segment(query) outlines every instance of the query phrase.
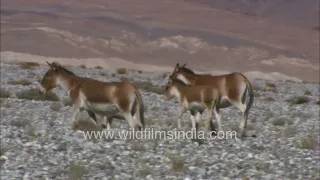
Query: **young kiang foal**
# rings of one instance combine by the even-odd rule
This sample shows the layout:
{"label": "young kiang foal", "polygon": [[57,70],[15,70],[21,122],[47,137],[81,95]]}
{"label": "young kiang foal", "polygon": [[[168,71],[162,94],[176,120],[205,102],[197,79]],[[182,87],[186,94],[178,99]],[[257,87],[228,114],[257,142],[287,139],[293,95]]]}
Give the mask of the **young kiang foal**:
{"label": "young kiang foal", "polygon": [[[58,86],[62,88],[67,92],[73,103],[72,108],[73,113],[71,121],[76,122],[76,117],[81,109],[85,109],[91,118],[97,125],[98,123],[94,113],[106,116],[108,106],[115,105],[123,116],[128,122],[130,128],[134,128],[138,127],[139,130],[144,127],[144,108],[142,98],[137,88],[131,82],[103,82],[88,78],[77,76],[73,73],[60,65],[56,63],[49,63],[47,62],[50,68],[49,69],[42,78],[40,90],[43,93],[49,91]],[[105,122],[101,124],[102,128],[106,128]],[[110,125],[108,121],[108,129]]]}
{"label": "young kiang foal", "polygon": [[[185,84],[195,86],[207,85],[212,87],[218,90],[221,96],[221,98],[217,105],[217,113],[219,113],[219,109],[230,107],[231,105],[235,105],[242,113],[242,119],[239,127],[240,129],[240,137],[244,136],[245,130],[247,126],[247,122],[249,111],[252,105],[254,97],[253,90],[251,84],[247,78],[243,74],[235,72],[228,74],[214,76],[209,74],[196,74],[191,70],[185,67],[185,64],[181,66],[177,63],[169,81],[174,79],[178,79],[184,82]],[[247,104],[245,104],[246,94],[247,90],[249,95],[249,100]],[[219,131],[222,131],[221,124],[220,120],[217,120],[218,126]],[[196,112],[202,114],[201,110]]]}
{"label": "young kiang foal", "polygon": [[180,114],[177,120],[178,128],[181,128],[181,118],[183,114],[189,109],[191,113],[192,129],[197,130],[199,126],[199,119],[195,119],[195,109],[199,109],[203,108],[207,111],[208,119],[206,123],[205,130],[207,133],[209,126],[213,134],[216,134],[215,130],[216,131],[212,121],[212,109],[216,118],[221,119],[216,109],[216,105],[220,100],[220,96],[218,90],[209,86],[192,86],[184,84],[180,79],[174,79],[170,78],[170,79],[166,87],[166,90],[163,97],[167,100],[174,98],[174,97],[178,99],[180,106]]}

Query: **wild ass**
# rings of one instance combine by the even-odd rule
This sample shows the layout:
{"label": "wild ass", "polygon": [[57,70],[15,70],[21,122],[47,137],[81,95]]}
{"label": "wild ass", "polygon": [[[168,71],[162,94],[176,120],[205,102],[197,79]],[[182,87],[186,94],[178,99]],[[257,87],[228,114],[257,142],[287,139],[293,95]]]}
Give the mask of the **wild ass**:
{"label": "wild ass", "polygon": [[[95,114],[99,114],[104,116],[104,122],[100,124],[102,128],[106,128],[105,122],[107,109],[109,105],[115,105],[123,116],[128,122],[130,128],[138,127],[139,130],[144,127],[144,107],[142,98],[137,88],[131,82],[104,82],[84,77],[80,77],[60,65],[56,63],[47,63],[50,67],[43,77],[40,84],[40,92],[45,93],[59,86],[67,92],[73,103],[72,108],[73,113],[72,118],[72,122],[76,122],[76,117],[80,110],[85,109],[88,113],[91,119],[97,124],[98,124]],[[110,128],[110,122],[108,122],[108,128]]]}
{"label": "wild ass", "polygon": [[[175,79],[179,79],[187,85],[198,86],[208,85],[218,90],[221,96],[221,98],[217,105],[217,113],[219,113],[219,109],[230,107],[231,105],[235,105],[242,113],[242,119],[239,126],[240,128],[240,136],[241,138],[244,134],[247,126],[247,122],[249,111],[252,105],[254,98],[253,90],[251,84],[247,78],[243,74],[236,72],[228,74],[214,76],[209,74],[196,74],[191,70],[185,67],[187,65],[185,64],[181,66],[177,63],[171,76],[170,77],[171,80]],[[247,90],[249,95],[249,100],[247,104],[245,104]],[[218,130],[222,131],[221,123],[218,120]],[[201,114],[204,112],[201,110],[196,112]]]}
{"label": "wild ass", "polygon": [[203,108],[207,111],[208,119],[205,126],[206,133],[210,126],[212,133],[216,134],[216,130],[212,122],[212,109],[216,117],[220,122],[220,116],[217,112],[216,108],[216,104],[220,101],[220,95],[217,89],[213,88],[209,86],[192,86],[184,84],[181,80],[177,79],[169,78],[169,81],[166,87],[166,90],[164,94],[164,99],[169,100],[175,97],[178,99],[180,106],[180,114],[177,121],[178,128],[181,128],[181,118],[183,114],[189,109],[191,113],[192,129],[197,130],[199,126],[199,119],[195,118],[196,113],[195,109]]}

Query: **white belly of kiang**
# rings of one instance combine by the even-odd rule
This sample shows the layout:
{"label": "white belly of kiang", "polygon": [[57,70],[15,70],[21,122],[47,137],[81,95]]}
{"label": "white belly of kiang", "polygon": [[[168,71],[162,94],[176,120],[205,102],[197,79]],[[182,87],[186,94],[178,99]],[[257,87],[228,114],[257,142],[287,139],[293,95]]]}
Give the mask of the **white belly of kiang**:
{"label": "white belly of kiang", "polygon": [[86,102],[88,103],[85,103],[86,108],[92,111],[93,111],[98,114],[103,114],[113,111],[117,109],[116,105],[115,105],[108,103],[92,103]]}
{"label": "white belly of kiang", "polygon": [[204,109],[204,107],[201,103],[195,102],[191,102],[193,103],[189,103],[189,108],[192,109],[200,109],[200,110]]}

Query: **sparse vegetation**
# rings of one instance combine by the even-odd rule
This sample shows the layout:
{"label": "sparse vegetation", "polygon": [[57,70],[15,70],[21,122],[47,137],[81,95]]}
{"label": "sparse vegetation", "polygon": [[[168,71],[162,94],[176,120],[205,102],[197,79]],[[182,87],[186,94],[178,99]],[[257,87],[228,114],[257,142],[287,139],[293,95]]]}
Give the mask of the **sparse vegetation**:
{"label": "sparse vegetation", "polygon": [[9,102],[4,100],[5,99],[0,99],[1,108],[2,107],[9,108],[13,107],[12,106]]}
{"label": "sparse vegetation", "polygon": [[145,167],[137,171],[136,175],[137,173],[137,177],[138,176],[142,178],[144,178],[150,174],[152,174],[153,171],[152,170],[149,166],[145,165],[143,166]]}
{"label": "sparse vegetation", "polygon": [[267,87],[272,88],[276,88],[276,85],[275,84],[270,82],[266,82],[265,85]]}
{"label": "sparse vegetation", "polygon": [[117,75],[114,73],[112,73],[111,76],[114,77]]}
{"label": "sparse vegetation", "polygon": [[319,142],[313,137],[309,135],[305,136],[296,138],[296,140],[295,144],[297,148],[304,149],[314,150],[319,146]]}
{"label": "sparse vegetation", "polygon": [[291,105],[302,104],[307,103],[311,100],[307,97],[305,96],[299,96],[297,97],[293,97],[287,100],[287,102],[291,104]]}
{"label": "sparse vegetation", "polygon": [[[103,129],[101,127],[97,125],[89,119],[80,119],[79,121],[75,122],[73,122],[72,127],[73,130],[88,131],[99,131]],[[91,139],[95,139],[95,138],[93,135]]]}
{"label": "sparse vegetation", "polygon": [[320,100],[319,100],[314,103],[320,105]]}
{"label": "sparse vegetation", "polygon": [[31,141],[35,140],[37,138],[37,134],[36,127],[34,124],[30,123],[25,127],[25,132],[29,139]]}
{"label": "sparse vegetation", "polygon": [[275,118],[272,120],[272,124],[276,126],[284,126],[286,124],[286,120],[283,118]]}
{"label": "sparse vegetation", "polygon": [[272,165],[268,162],[261,162],[257,164],[256,167],[258,170],[261,170],[265,172],[270,172],[272,167]]}
{"label": "sparse vegetation", "polygon": [[22,62],[24,63],[20,63],[20,68],[25,69],[32,69],[36,67],[40,66],[40,64],[35,62]]}
{"label": "sparse vegetation", "polygon": [[285,80],[285,82],[296,83],[295,81],[288,79],[289,80]]}
{"label": "sparse vegetation", "polygon": [[107,76],[107,74],[103,72],[100,72],[100,76]]}
{"label": "sparse vegetation", "polygon": [[[3,157],[1,156],[5,155],[5,153],[9,151],[10,148],[6,146],[3,145],[3,142],[0,148],[0,157]],[[0,164],[1,168],[6,161],[6,159],[5,158],[0,158]]]}
{"label": "sparse vegetation", "polygon": [[254,92],[254,97],[261,97],[261,94],[259,92],[255,91]]}
{"label": "sparse vegetation", "polygon": [[142,74],[142,70],[138,70],[138,73],[141,74]]}
{"label": "sparse vegetation", "polygon": [[133,79],[125,77],[120,77],[120,80],[123,82],[130,82],[135,81]]}
{"label": "sparse vegetation", "polygon": [[283,133],[285,137],[293,137],[297,134],[297,130],[295,126],[289,126],[285,128]]}
{"label": "sparse vegetation", "polygon": [[151,125],[155,123],[151,120],[153,119],[147,118],[145,118],[144,121],[146,125]]}
{"label": "sparse vegetation", "polygon": [[234,122],[231,126],[231,130],[234,131],[239,132],[240,128],[239,129],[239,124],[235,123]]}
{"label": "sparse vegetation", "polygon": [[11,93],[9,91],[2,88],[0,90],[0,97],[3,98],[7,98],[11,97]]}
{"label": "sparse vegetation", "polygon": [[95,69],[104,69],[100,66],[95,66]]}
{"label": "sparse vegetation", "polygon": [[17,85],[28,86],[32,84],[33,83],[27,80],[11,80],[6,83],[13,85]]}
{"label": "sparse vegetation", "polygon": [[172,170],[172,171],[177,172],[183,172],[185,167],[184,166],[184,157],[180,155],[177,153],[172,153],[168,151],[170,150],[165,150],[165,152],[170,160],[171,160]]}
{"label": "sparse vegetation", "polygon": [[82,162],[75,162],[70,165],[70,169],[68,175],[69,179],[72,180],[76,180],[83,179],[83,176],[88,173],[88,171],[84,165],[84,163]]}
{"label": "sparse vegetation", "polygon": [[258,144],[254,144],[250,147],[253,149],[254,149],[262,151],[266,148],[262,145]]}
{"label": "sparse vegetation", "polygon": [[59,111],[62,107],[61,103],[57,102],[55,103],[53,103],[50,107],[51,110],[54,111]]}
{"label": "sparse vegetation", "polygon": [[138,141],[134,141],[132,145],[132,149],[136,151],[145,151],[145,147],[144,147],[143,143],[142,143]]}
{"label": "sparse vegetation", "polygon": [[36,77],[36,73],[34,72],[29,72],[28,74],[28,78],[32,78]]}
{"label": "sparse vegetation", "polygon": [[267,97],[262,99],[263,101],[274,102],[276,100],[272,97]]}
{"label": "sparse vegetation", "polygon": [[129,71],[125,68],[118,68],[117,71],[118,74],[127,74],[128,72]]}
{"label": "sparse vegetation", "polygon": [[10,125],[13,126],[19,127],[20,128],[24,128],[28,125],[30,124],[30,119],[26,118],[22,119],[14,119],[10,121]]}
{"label": "sparse vegetation", "polygon": [[264,113],[264,121],[268,121],[273,117],[275,116],[273,112],[271,111],[266,111],[268,112]]}
{"label": "sparse vegetation", "polygon": [[9,149],[8,147],[2,145],[0,148],[0,157],[4,155]]}
{"label": "sparse vegetation", "polygon": [[252,124],[247,124],[246,130],[251,131],[251,130],[255,130],[255,126]]}
{"label": "sparse vegetation", "polygon": [[78,66],[83,69],[86,69],[86,67],[87,66],[83,65]]}
{"label": "sparse vegetation", "polygon": [[47,101],[59,101],[59,97],[55,94],[52,92],[48,92],[44,94],[40,94],[38,89],[32,88],[34,89],[23,90],[19,92],[16,93],[16,96],[20,99],[34,100]]}
{"label": "sparse vegetation", "polygon": [[309,90],[305,90],[304,92],[304,96],[305,95],[311,96],[312,94]]}
{"label": "sparse vegetation", "polygon": [[71,108],[72,104],[73,104],[71,99],[69,98],[65,98],[62,100],[62,104],[65,106],[70,106]]}
{"label": "sparse vegetation", "polygon": [[259,91],[263,91],[263,88],[260,86],[254,84],[253,86],[252,84],[252,87],[254,91],[254,92]]}

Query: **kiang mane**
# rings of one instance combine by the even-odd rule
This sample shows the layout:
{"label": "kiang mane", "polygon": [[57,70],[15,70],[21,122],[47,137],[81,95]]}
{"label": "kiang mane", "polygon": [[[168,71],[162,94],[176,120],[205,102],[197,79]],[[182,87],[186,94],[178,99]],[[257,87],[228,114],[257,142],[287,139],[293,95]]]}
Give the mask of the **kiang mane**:
{"label": "kiang mane", "polygon": [[192,70],[185,67],[181,67],[180,69],[179,67],[179,71],[180,71],[190,74],[195,75],[195,74]]}
{"label": "kiang mane", "polygon": [[57,65],[56,69],[57,67],[57,69],[66,73],[70,75],[75,75],[73,72],[64,67],[60,65]]}

